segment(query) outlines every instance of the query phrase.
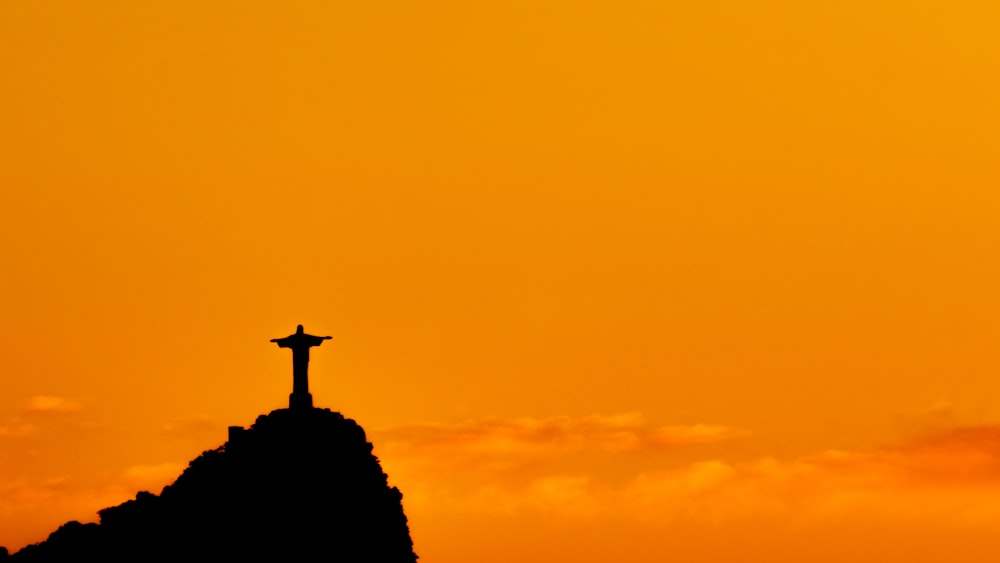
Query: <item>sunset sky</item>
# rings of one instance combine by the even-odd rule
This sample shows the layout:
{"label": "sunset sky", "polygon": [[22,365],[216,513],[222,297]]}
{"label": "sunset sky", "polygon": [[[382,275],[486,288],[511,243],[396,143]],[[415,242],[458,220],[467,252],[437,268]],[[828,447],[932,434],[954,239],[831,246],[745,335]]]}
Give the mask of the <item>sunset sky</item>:
{"label": "sunset sky", "polygon": [[296,329],[332,337],[311,355],[311,388],[317,405],[339,410],[365,427],[392,485],[400,487],[417,554],[423,563],[663,563],[996,562],[1000,553],[1000,5],[992,0],[687,1],[591,0],[537,2],[104,1],[0,1],[0,544],[14,550],[40,540],[67,520],[95,521],[97,510],[169,484],[193,457],[226,441],[226,428],[285,405],[291,388],[291,355],[268,341]]}

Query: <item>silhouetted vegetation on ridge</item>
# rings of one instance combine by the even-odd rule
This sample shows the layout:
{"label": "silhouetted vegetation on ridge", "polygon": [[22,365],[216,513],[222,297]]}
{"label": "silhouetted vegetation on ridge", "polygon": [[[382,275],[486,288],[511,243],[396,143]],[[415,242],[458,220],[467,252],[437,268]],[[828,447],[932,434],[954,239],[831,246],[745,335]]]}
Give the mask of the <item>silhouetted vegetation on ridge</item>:
{"label": "silhouetted vegetation on ridge", "polygon": [[234,433],[229,442],[194,459],[178,479],[157,495],[140,491],[133,500],[99,511],[100,525],[69,522],[51,534],[44,543],[28,546],[7,559],[15,563],[48,561],[186,561],[213,558],[232,561],[251,560],[411,563],[416,561],[399,490],[390,486],[359,424],[327,409],[280,409],[259,417],[247,431]]}

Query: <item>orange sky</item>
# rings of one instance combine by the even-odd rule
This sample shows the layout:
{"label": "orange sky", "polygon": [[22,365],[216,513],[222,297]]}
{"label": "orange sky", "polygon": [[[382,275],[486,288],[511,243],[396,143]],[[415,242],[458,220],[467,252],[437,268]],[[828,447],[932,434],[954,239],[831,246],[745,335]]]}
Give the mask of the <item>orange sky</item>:
{"label": "orange sky", "polygon": [[311,386],[317,404],[342,411],[366,427],[392,483],[401,487],[417,553],[428,563],[577,561],[790,562],[996,561],[1000,535],[1000,168],[1000,7],[984,0],[795,2],[509,1],[496,6],[452,1],[335,5],[329,2],[40,1],[0,3],[0,367],[0,544],[19,549],[70,519],[93,520],[98,509],[170,482],[192,457],[225,441],[225,427],[285,405],[291,385],[289,354],[267,341],[305,327],[335,337],[313,354]]}

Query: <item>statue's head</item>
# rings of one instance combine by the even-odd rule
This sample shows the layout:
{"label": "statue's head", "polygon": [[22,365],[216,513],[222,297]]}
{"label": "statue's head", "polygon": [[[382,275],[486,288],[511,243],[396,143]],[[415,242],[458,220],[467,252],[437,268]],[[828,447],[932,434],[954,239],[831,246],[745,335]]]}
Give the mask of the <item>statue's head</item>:
{"label": "statue's head", "polygon": [[303,325],[299,324],[298,326],[297,324],[296,334],[300,334],[300,335],[304,333],[304,329]]}

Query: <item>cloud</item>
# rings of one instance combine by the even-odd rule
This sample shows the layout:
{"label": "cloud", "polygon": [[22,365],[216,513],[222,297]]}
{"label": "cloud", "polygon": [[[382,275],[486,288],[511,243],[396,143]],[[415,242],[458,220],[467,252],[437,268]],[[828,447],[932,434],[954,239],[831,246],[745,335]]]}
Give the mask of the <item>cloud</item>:
{"label": "cloud", "polygon": [[115,505],[129,499],[135,491],[117,484],[110,484],[94,487],[92,483],[81,482],[64,475],[14,475],[0,474],[0,545],[4,545],[14,551],[29,543],[43,540],[46,534],[69,520],[92,522],[97,520],[97,510],[103,507]]}
{"label": "cloud", "polygon": [[392,480],[406,491],[408,502],[461,514],[481,512],[491,514],[510,515],[527,511],[542,514],[564,513],[576,518],[599,514],[611,508],[614,496],[622,496],[622,483],[634,478],[640,470],[632,465],[647,458],[662,459],[660,454],[682,452],[692,456],[704,451],[695,446],[729,443],[747,436],[748,431],[723,425],[655,425],[643,414],[624,413],[612,415],[565,416],[542,418],[483,418],[448,424],[407,425],[373,433],[376,450]]}
{"label": "cloud", "polygon": [[39,431],[39,424],[44,426],[37,416],[41,415],[74,413],[81,410],[82,406],[77,402],[63,397],[40,395],[25,400],[22,406],[22,413],[3,422],[0,426],[0,438],[25,438],[35,436]]}
{"label": "cloud", "polygon": [[164,424],[161,428],[164,433],[174,436],[199,437],[215,433],[220,430],[220,426],[214,421],[207,417],[189,417],[176,419]]}
{"label": "cloud", "polygon": [[[416,512],[550,517],[559,522],[608,519],[656,528],[675,524],[716,526],[721,523],[778,522],[796,526],[835,522],[951,523],[1000,529],[1000,426],[961,427],[937,431],[894,445],[862,451],[827,450],[789,460],[765,456],[740,462],[710,457],[681,463],[654,456],[658,467],[630,462],[666,448],[732,440],[746,433],[718,426],[651,426],[640,415],[571,418],[468,421],[458,425],[426,425],[396,429],[386,434],[411,446],[404,449],[391,449],[390,475],[407,494],[407,506]],[[486,456],[533,457],[545,449],[556,455],[569,451],[588,454],[567,464],[527,464],[529,473],[514,477],[490,464]],[[461,472],[432,469],[458,463],[463,464]],[[476,458],[453,455],[470,449],[482,455]],[[619,454],[627,450],[636,455],[627,459]],[[465,472],[475,472],[475,478],[462,478]]]}
{"label": "cloud", "polygon": [[647,438],[649,444],[667,447],[725,442],[748,435],[747,431],[724,426],[699,424],[690,426],[663,426],[652,431]]}
{"label": "cloud", "polygon": [[703,518],[712,521],[780,514],[791,520],[848,518],[865,521],[879,520],[896,522],[921,519],[931,522],[941,519],[985,522],[991,518],[1000,523],[1000,426],[958,428],[919,438],[897,446],[857,452],[831,450],[791,460],[764,458],[742,463],[702,462],[659,472],[641,474],[627,485],[622,499],[639,508],[637,512],[655,520],[673,517]]}
{"label": "cloud", "polygon": [[791,460],[764,458],[736,464],[713,460],[638,475],[622,490],[615,502],[652,522],[699,519],[709,522],[777,515],[789,520],[841,520],[899,522],[917,521],[1000,526],[1000,438],[1000,426],[958,428],[924,437],[897,446],[858,452],[831,450]]}
{"label": "cloud", "polygon": [[593,415],[578,417],[525,418],[507,419],[493,417],[465,421],[453,424],[427,424],[403,426],[375,433],[380,437],[380,449],[431,451],[463,456],[502,457],[537,455],[549,456],[582,451],[595,451],[614,453],[644,450],[665,450],[688,446],[732,441],[748,434],[744,430],[718,425],[691,425],[653,426],[639,413],[625,413],[614,415]]}
{"label": "cloud", "polygon": [[857,471],[860,466],[868,469],[879,468],[895,478],[930,486],[981,485],[1000,486],[1000,426],[989,425],[972,427],[959,427],[919,437],[901,446],[847,456],[835,466],[843,471]]}
{"label": "cloud", "polygon": [[37,413],[41,414],[48,413],[67,413],[80,411],[83,407],[77,402],[66,398],[54,396],[41,395],[32,397],[25,402],[24,406],[24,410],[29,413]]}
{"label": "cloud", "polygon": [[35,425],[26,423],[16,423],[11,425],[0,426],[0,437],[22,438],[34,435],[37,431],[37,427]]}
{"label": "cloud", "polygon": [[146,484],[150,483],[162,485],[165,485],[174,480],[181,473],[184,468],[182,464],[168,462],[166,463],[143,465],[137,465],[131,466],[125,469],[123,476],[128,480],[135,483]]}

